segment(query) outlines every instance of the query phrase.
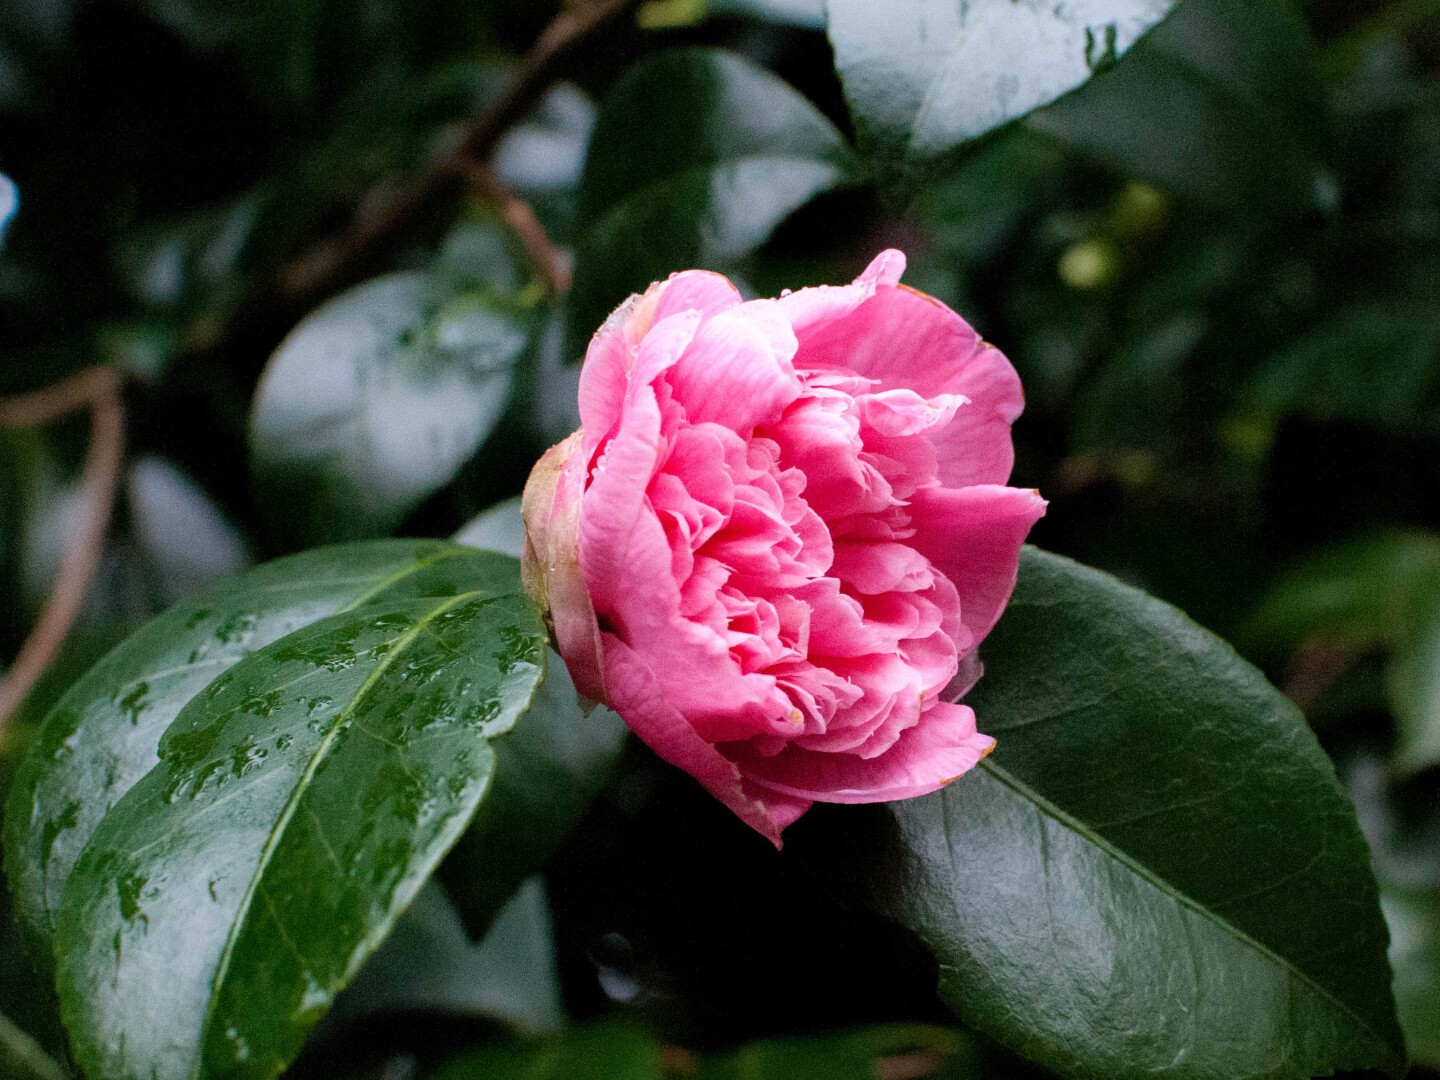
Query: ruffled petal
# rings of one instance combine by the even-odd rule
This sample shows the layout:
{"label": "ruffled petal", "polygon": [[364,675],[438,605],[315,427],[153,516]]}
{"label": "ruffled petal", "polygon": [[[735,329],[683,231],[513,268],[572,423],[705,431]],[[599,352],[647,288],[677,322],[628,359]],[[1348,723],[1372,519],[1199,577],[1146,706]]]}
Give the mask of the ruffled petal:
{"label": "ruffled petal", "polygon": [[710,742],[698,735],[665,693],[645,657],[608,633],[603,645],[611,707],[622,716],[633,731],[663,759],[691,774],[713,795],[759,833],[781,848],[781,831],[808,810],[813,800],[776,791],[759,791],[746,783],[739,768]]}
{"label": "ruffled petal", "polygon": [[994,748],[994,740],[976,730],[974,713],[968,706],[938,703],[926,710],[916,725],[907,729],[885,753],[865,760],[853,754],[813,752],[792,744],[772,758],[746,751],[736,758],[741,770],[754,789],[819,802],[844,803],[869,803],[909,798],[935,791],[966,773]]}

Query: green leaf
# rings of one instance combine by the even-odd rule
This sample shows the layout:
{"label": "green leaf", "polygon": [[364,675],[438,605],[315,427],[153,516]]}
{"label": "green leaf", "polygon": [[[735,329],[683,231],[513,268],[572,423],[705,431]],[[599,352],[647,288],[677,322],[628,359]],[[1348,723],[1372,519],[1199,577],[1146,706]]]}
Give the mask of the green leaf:
{"label": "green leaf", "polygon": [[627,727],[614,712],[604,707],[581,702],[562,659],[552,652],[547,663],[548,674],[521,726],[494,744],[498,764],[492,789],[472,824],[442,869],[441,877],[472,935],[479,938],[522,880],[540,869],[566,838],[609,778],[625,742]]}
{"label": "green leaf", "polygon": [[50,955],[50,937],[69,873],[102,817],[155,764],[159,739],[185,706],[213,680],[251,653],[314,621],[365,604],[507,587],[511,561],[437,541],[379,541],[305,553],[264,565],[238,579],[182,603],[133,634],[70,688],[52,711],[15,778],[6,811],[4,846],[7,873],[15,898],[17,915],[37,945],[36,956]]}
{"label": "green leaf", "polygon": [[1382,901],[1391,935],[1390,959],[1395,971],[1395,992],[1400,1018],[1412,1059],[1417,1064],[1440,1069],[1440,895],[1433,891],[1395,888],[1385,890]]}
{"label": "green leaf", "polygon": [[650,1035],[636,1029],[615,1024],[601,1023],[572,1029],[556,1037],[540,1042],[516,1042],[482,1048],[458,1057],[430,1075],[430,1080],[563,1080],[584,1077],[588,1080],[664,1080],[667,1074],[662,1067],[661,1047]]}
{"label": "green leaf", "polygon": [[495,919],[481,943],[472,944],[457,912],[438,884],[426,884],[380,950],[368,960],[351,986],[337,1000],[326,1022],[338,1028],[387,1010],[424,1011],[495,1019],[511,1023],[530,1033],[557,1029],[563,1018],[550,912],[543,881],[529,878]]}
{"label": "green leaf", "polygon": [[1387,690],[1398,724],[1395,764],[1402,772],[1413,773],[1440,763],[1440,570],[1426,579],[1411,601],[1410,616],[1404,627],[1404,636],[1387,669]]}
{"label": "green leaf", "polygon": [[1440,318],[1434,311],[1415,306],[1363,307],[1342,314],[1316,328],[1266,364],[1257,375],[1251,391],[1258,406],[1279,414],[1301,414],[1316,420],[1371,424],[1382,430],[1406,433],[1433,433],[1440,430],[1440,401],[1435,393],[1434,376],[1440,368]]}
{"label": "green leaf", "polygon": [[1328,122],[1324,93],[1303,24],[1290,3],[1271,0],[1189,0],[1136,47],[1123,63],[1097,77],[1075,94],[1032,116],[1027,123],[1125,173],[1162,184],[1191,199],[1238,209],[1293,215],[1334,203],[1333,183],[1319,161]]}
{"label": "green leaf", "polygon": [[0,1014],[0,1075],[9,1080],[66,1080],[67,1072],[49,1058],[35,1041],[6,1017]]}
{"label": "green leaf", "polygon": [[779,222],[820,193],[855,181],[854,158],[838,131],[810,102],[781,80],[735,55],[709,49],[692,48],[657,52],[639,62],[618,80],[602,103],[579,194],[581,230],[568,315],[570,351],[575,357],[612,309],[629,295],[677,271],[696,267],[726,271],[767,240]]}
{"label": "green leaf", "polygon": [[876,1077],[896,1075],[934,1078],[957,1078],[981,1075],[973,1052],[961,1034],[945,1028],[916,1024],[896,1024],[797,1038],[775,1039],[752,1043],[734,1052],[703,1060],[694,1074],[696,1080],[872,1080]]}
{"label": "green leaf", "polygon": [[521,498],[515,497],[498,503],[477,515],[453,536],[454,543],[485,550],[492,550],[518,558],[522,555],[524,540],[524,525],[521,513]]}
{"label": "green leaf", "polygon": [[543,675],[545,634],[537,612],[521,593],[517,562],[476,552],[499,570],[488,589],[366,605],[309,624],[238,662],[187,703],[161,739],[158,764],[113,807],[93,833],[66,886],[56,933],[57,985],[76,1056],[89,1074],[109,1080],[201,1080],[275,1077],[293,1057],[308,1031],[382,940],[469,822],[489,789],[496,762],[489,740],[510,730],[530,702]]}
{"label": "green leaf", "polygon": [[881,5],[869,0],[828,0],[828,29],[840,75],[861,142],[883,187],[902,201],[912,195],[926,175],[964,145],[1078,87],[1126,51],[1170,10],[1174,0],[1081,0],[1063,5],[1044,0],[905,0]]}
{"label": "green leaf", "polygon": [[1440,538],[1421,533],[1395,531],[1356,537],[1312,553],[1286,571],[1264,597],[1249,621],[1243,637],[1249,646],[1262,649],[1297,645],[1310,637],[1341,641],[1359,649],[1398,644],[1409,621],[1411,604],[1425,582],[1440,576]]}
{"label": "green leaf", "polygon": [[515,362],[528,342],[528,318],[517,307],[484,291],[458,294],[450,283],[417,273],[399,273],[373,280],[329,302],[302,322],[273,356],[258,390],[251,421],[251,464],[261,502],[279,535],[299,544],[386,535],[421,501],[450,481],[463,463],[477,451],[500,418],[508,398]]}
{"label": "green leaf", "polygon": [[1015,598],[982,652],[988,670],[969,701],[999,748],[980,768],[940,792],[878,810],[875,843],[864,845],[851,831],[849,871],[865,874],[876,904],[927,941],[940,963],[942,999],[963,1019],[1051,1069],[1079,1077],[1300,1078],[1372,1066],[1399,1073],[1406,1059],[1390,991],[1385,932],[1366,848],[1352,808],[1299,712],[1224,644],[1163,603],[1066,559],[1027,549]]}

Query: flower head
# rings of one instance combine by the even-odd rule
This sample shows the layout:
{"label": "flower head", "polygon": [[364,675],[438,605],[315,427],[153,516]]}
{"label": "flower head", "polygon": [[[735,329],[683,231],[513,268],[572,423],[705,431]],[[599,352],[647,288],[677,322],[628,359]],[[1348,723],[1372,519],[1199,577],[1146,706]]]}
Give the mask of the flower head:
{"label": "flower head", "polygon": [[621,306],[592,339],[579,383],[582,429],[542,458],[526,491],[526,583],[550,611],[558,646],[582,693],[610,705],[657,754],[690,773],[740,817],[773,841],[816,801],[854,803],[901,799],[933,791],[971,769],[993,746],[968,707],[955,703],[980,674],[975,648],[996,622],[1015,585],[1020,546],[1046,505],[1037,492],[1004,486],[1014,459],[1009,429],[1024,402],[1010,362],[944,304],[898,283],[905,258],[887,250],[852,284],[745,302],[726,278],[700,270],[677,274]]}

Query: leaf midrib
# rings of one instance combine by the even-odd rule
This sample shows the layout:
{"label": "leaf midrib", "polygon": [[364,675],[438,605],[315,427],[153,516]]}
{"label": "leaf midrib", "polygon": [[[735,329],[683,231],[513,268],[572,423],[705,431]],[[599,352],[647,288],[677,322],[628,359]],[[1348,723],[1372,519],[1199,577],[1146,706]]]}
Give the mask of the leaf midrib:
{"label": "leaf midrib", "polygon": [[1387,1058],[1395,1059],[1395,1049],[1368,1021],[1311,976],[1286,958],[1158,875],[1080,820],[1054,804],[992,760],[980,762],[980,768],[1045,814],[1113,859],[1151,886],[1266,958],[1310,988],[1361,1027],[1385,1053]]}
{"label": "leaf midrib", "polygon": [[[404,632],[365,680],[346,706],[337,713],[328,731],[312,753],[283,808],[276,823],[267,836],[259,861],[246,887],[222,949],[211,984],[206,1013],[199,1032],[191,1076],[192,1080],[201,1080],[205,1049],[220,997],[220,990],[225,981],[240,936],[248,922],[250,910],[270,862],[313,779],[330,748],[347,726],[359,706],[388,669],[438,617],[463,602],[485,597],[486,593],[471,591],[446,599]],[[403,575],[395,575],[395,580],[403,580]]]}

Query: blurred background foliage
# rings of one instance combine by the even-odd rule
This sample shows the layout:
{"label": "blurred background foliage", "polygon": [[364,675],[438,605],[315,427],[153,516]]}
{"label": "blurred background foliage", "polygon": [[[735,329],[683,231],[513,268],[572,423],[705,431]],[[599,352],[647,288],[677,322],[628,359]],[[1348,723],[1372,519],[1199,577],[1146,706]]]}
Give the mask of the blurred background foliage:
{"label": "blurred background foliage", "polygon": [[[1231,639],[1305,709],[1359,808],[1385,895],[1400,1006],[1415,1062],[1440,1074],[1440,2],[1423,0],[1186,0],[1127,56],[1071,95],[983,139],[903,201],[879,195],[859,154],[816,0],[649,0],[564,60],[557,83],[496,148],[495,178],[523,198],[559,252],[557,269],[535,263],[522,221],[478,186],[412,214],[395,237],[314,285],[335,239],[445,157],[472,115],[494,104],[559,5],[536,0],[0,0],[0,172],[0,222],[0,395],[37,390],[97,364],[125,373],[126,456],[98,573],[61,653],[7,730],[3,772],[56,695],[105,648],[178,598],[260,559],[332,540],[397,533],[446,536],[519,488],[538,453],[575,427],[575,364],[588,334],[623,295],[672,270],[698,264],[729,272],[751,294],[849,279],[884,245],[909,253],[909,281],[958,309],[1016,362],[1028,389],[1015,478],[1052,500],[1033,540],[1134,581]],[[444,974],[419,996],[365,1002],[363,979],[293,1075],[466,1078],[587,1075],[803,1078],[1039,1075],[944,1022],[928,961],[907,942],[817,898],[803,871],[774,861],[693,788],[632,755],[557,857],[476,946],[464,935],[464,893],[428,892],[383,962]],[[15,658],[51,590],[78,513],[90,425],[76,418],[0,427],[0,660]],[[64,1056],[51,1004],[7,925],[0,935],[0,1047],[37,1078]]]}

